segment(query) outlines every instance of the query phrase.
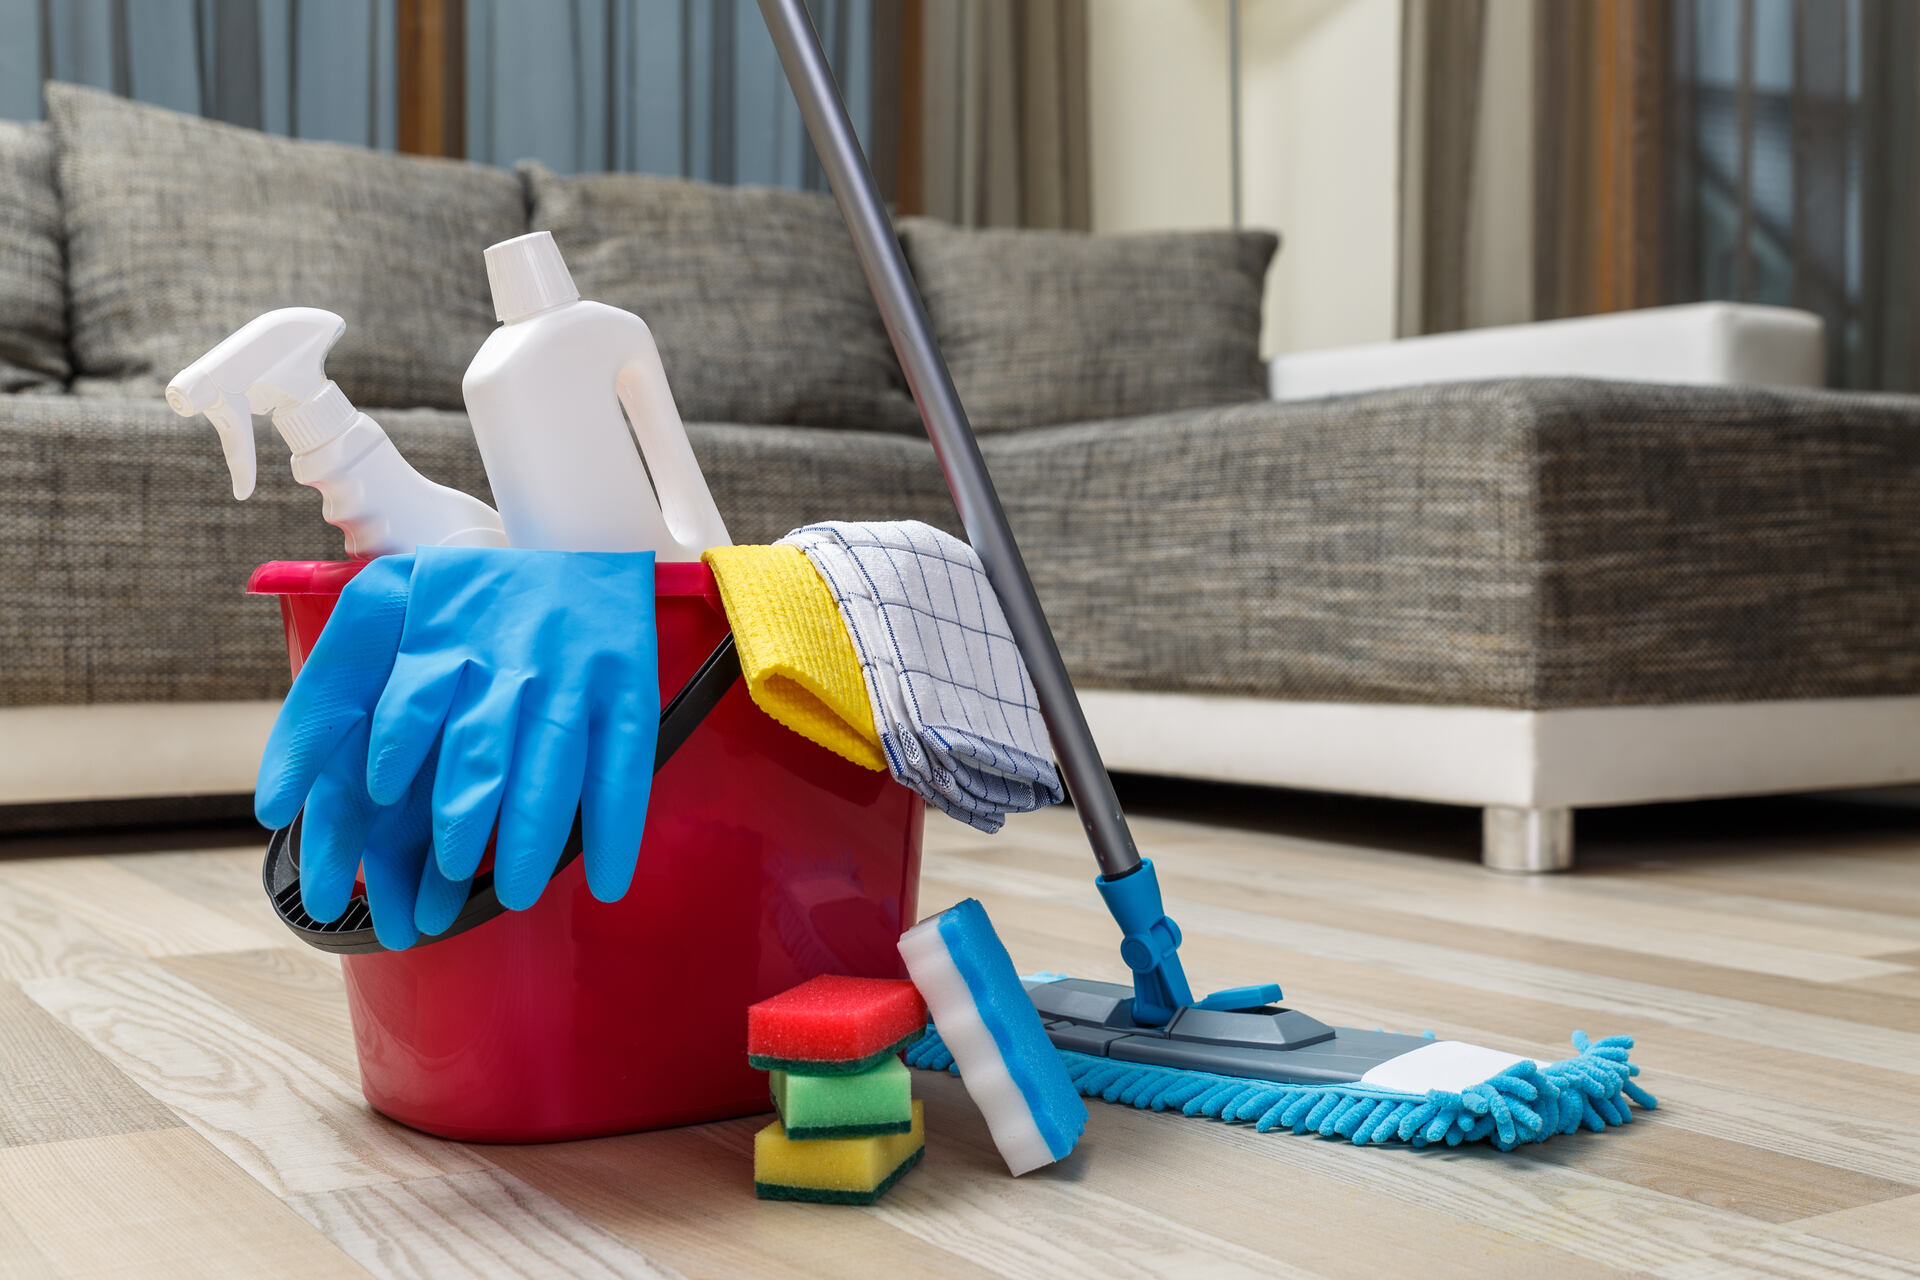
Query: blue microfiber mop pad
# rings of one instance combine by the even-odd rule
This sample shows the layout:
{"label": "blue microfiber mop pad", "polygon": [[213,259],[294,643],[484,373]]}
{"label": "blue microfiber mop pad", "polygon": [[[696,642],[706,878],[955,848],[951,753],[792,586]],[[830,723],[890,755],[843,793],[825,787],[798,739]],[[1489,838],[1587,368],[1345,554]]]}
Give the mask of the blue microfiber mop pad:
{"label": "blue microfiber mop pad", "polygon": [[[1577,1030],[1571,1037],[1578,1056],[1547,1064],[1522,1059],[1468,1087],[1412,1092],[1360,1083],[1290,1084],[1121,1062],[1065,1050],[1056,1050],[1079,1094],[1108,1101],[1252,1125],[1261,1133],[1281,1129],[1347,1139],[1358,1145],[1405,1142],[1415,1147],[1485,1141],[1503,1152],[1585,1127],[1596,1132],[1632,1122],[1630,1103],[1653,1110],[1658,1100],[1632,1082],[1640,1068],[1628,1060],[1633,1039],[1619,1035],[1595,1042]],[[965,1072],[934,1029],[905,1054],[912,1067]]]}
{"label": "blue microfiber mop pad", "polygon": [[1060,1054],[1054,1049],[1009,957],[978,900],[969,899],[910,928],[898,945],[913,981],[927,1003],[935,1028],[927,1034],[952,1047],[947,1061],[959,1060],[961,1079],[986,1120],[996,1145],[1015,1176],[1064,1158],[1075,1147],[1088,1117]]}

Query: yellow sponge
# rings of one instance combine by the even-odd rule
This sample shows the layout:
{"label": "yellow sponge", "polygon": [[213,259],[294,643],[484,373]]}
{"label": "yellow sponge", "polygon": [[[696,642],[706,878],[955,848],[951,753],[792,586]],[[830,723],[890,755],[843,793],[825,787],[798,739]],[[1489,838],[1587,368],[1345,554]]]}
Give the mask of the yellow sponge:
{"label": "yellow sponge", "polygon": [[778,1119],[755,1134],[755,1192],[760,1198],[863,1204],[875,1202],[917,1162],[924,1152],[923,1105],[917,1100],[913,1101],[911,1129],[903,1134],[798,1141],[788,1138]]}
{"label": "yellow sponge", "polygon": [[702,556],[714,573],[752,700],[769,716],[803,736],[857,764],[878,771],[887,769],[860,664],[832,595],[804,553],[794,546],[748,546],[711,548]]}

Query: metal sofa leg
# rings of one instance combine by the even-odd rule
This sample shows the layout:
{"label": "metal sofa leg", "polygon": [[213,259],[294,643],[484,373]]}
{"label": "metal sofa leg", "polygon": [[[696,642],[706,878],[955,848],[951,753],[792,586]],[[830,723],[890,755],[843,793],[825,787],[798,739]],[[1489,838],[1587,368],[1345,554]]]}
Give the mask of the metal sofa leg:
{"label": "metal sofa leg", "polygon": [[1531,874],[1569,870],[1573,864],[1573,837],[1572,810],[1567,808],[1527,808],[1488,806],[1483,813],[1483,864],[1490,869],[1505,872]]}

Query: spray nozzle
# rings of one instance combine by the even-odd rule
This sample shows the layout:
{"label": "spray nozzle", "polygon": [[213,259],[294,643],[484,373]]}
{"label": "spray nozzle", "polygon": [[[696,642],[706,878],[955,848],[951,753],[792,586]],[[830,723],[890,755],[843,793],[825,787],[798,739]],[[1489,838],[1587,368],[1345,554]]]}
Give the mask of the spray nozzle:
{"label": "spray nozzle", "polygon": [[251,415],[294,409],[307,404],[333,387],[324,370],[325,357],[346,329],[342,317],[321,309],[295,307],[266,312],[238,330],[174,377],[165,392],[169,406],[185,418],[204,413],[219,432],[236,499],[245,499],[253,491],[256,470]]}

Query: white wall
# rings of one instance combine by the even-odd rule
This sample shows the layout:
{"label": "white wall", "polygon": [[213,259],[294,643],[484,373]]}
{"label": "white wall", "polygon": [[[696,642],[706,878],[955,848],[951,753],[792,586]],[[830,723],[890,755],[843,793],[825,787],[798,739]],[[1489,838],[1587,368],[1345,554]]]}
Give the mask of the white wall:
{"label": "white wall", "polygon": [[1222,226],[1231,224],[1226,0],[1089,0],[1088,15],[1092,230],[1101,233]]}
{"label": "white wall", "polygon": [[[1400,0],[1242,0],[1243,197],[1245,224],[1279,230],[1284,245],[1269,276],[1264,346],[1269,353],[1381,340],[1394,336],[1397,271]],[[1226,0],[1094,0],[1089,6],[1093,226],[1099,233],[1231,224]]]}

